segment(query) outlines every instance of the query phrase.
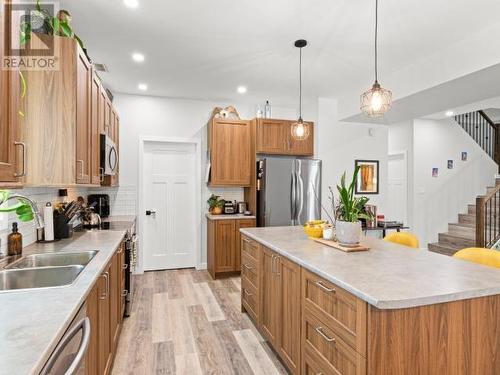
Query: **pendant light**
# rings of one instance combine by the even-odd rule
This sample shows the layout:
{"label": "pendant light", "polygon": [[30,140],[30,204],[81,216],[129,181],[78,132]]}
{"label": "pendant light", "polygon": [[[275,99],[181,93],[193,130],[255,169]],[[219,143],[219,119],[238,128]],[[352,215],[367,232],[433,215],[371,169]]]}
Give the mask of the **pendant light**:
{"label": "pendant light", "polygon": [[309,136],[309,124],[305,123],[302,118],[302,48],[306,46],[308,41],[301,39],[294,42],[295,47],[299,48],[299,110],[299,117],[297,121],[291,125],[291,133],[292,137],[296,140],[306,140]]}
{"label": "pendant light", "polygon": [[378,81],[378,0],[375,0],[375,81],[371,89],[361,95],[361,105],[359,109],[371,118],[382,117],[391,108],[392,100],[392,95],[391,91],[383,88]]}

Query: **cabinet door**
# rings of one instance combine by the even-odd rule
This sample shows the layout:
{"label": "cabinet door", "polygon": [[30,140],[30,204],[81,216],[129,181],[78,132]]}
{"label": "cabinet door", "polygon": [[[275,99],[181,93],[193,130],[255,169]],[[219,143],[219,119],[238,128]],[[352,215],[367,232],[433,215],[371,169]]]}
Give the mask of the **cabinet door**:
{"label": "cabinet door", "polygon": [[112,109],[112,105],[105,91],[104,89],[105,101],[105,107],[104,120],[105,120],[104,124],[105,130],[104,128],[105,134],[106,134],[111,137],[112,137],[112,124],[111,119]]}
{"label": "cabinet door", "polygon": [[99,336],[99,331],[98,333],[99,325],[98,323],[99,319],[99,282],[97,282],[87,297],[86,301],[87,309],[87,315],[90,321],[90,330],[91,334],[86,356],[86,375],[95,375],[99,374],[98,368],[99,360],[98,362],[99,350],[98,346]]}
{"label": "cabinet door", "polygon": [[255,227],[257,222],[253,219],[246,219],[244,220],[237,220],[236,222],[235,235],[235,271],[240,271],[241,269],[241,236],[240,229],[243,228]]}
{"label": "cabinet door", "polygon": [[111,356],[111,350],[110,343],[111,339],[110,330],[110,287],[109,280],[110,274],[109,266],[106,271],[101,276],[98,282],[99,306],[98,304],[99,326],[99,340],[98,344],[99,356],[99,374],[106,374],[110,372]]}
{"label": "cabinet door", "polygon": [[235,271],[236,262],[235,245],[235,220],[216,220],[215,229],[215,273],[224,272],[231,272]]}
{"label": "cabinet door", "polygon": [[121,289],[120,291],[121,283],[121,274],[119,256],[118,251],[113,257],[111,262],[110,275],[110,313],[111,351],[114,352],[117,347],[119,328],[119,311],[121,311]]}
{"label": "cabinet door", "polygon": [[210,142],[211,166],[210,185],[215,186],[250,186],[251,182],[251,142],[250,138],[251,134],[251,126],[249,121],[244,121],[214,120],[210,125]]}
{"label": "cabinet door", "polygon": [[120,279],[120,303],[119,320],[120,324],[123,320],[123,318],[125,313],[126,295],[127,292],[125,288],[125,284],[126,273],[129,272],[128,267],[126,263],[125,252],[126,252],[125,243],[122,243],[120,252],[119,257],[120,263],[119,261]]}
{"label": "cabinet door", "polygon": [[85,55],[79,50],[77,61],[77,83],[76,108],[76,182],[82,184],[90,184],[91,166],[91,102],[90,98],[92,78],[92,68]]}
{"label": "cabinet door", "polygon": [[17,182],[16,173],[19,173],[16,163],[16,143],[18,134],[18,108],[20,91],[19,88],[20,83],[18,71],[14,71],[0,70],[0,184],[3,182]]}
{"label": "cabinet door", "polygon": [[286,144],[288,148],[287,153],[292,155],[309,156],[314,156],[314,123],[310,122],[306,122],[309,126],[309,130],[310,132],[308,138],[304,140],[296,140],[292,137],[291,132],[291,127],[294,122],[288,122],[287,127],[286,136],[288,139]]}
{"label": "cabinet door", "polygon": [[260,311],[261,329],[264,334],[271,345],[275,348],[277,347],[279,316],[279,279],[276,273],[276,256],[274,252],[262,246],[261,261],[261,281],[260,285],[261,295]]}
{"label": "cabinet door", "polygon": [[286,136],[285,132],[287,128],[287,122],[282,120],[266,119],[259,119],[257,123],[257,140],[256,145],[257,153],[276,154],[282,154],[286,153]]}
{"label": "cabinet door", "polygon": [[301,301],[300,297],[301,283],[300,266],[282,257],[278,256],[277,265],[277,273],[279,280],[279,324],[277,345],[277,349],[288,368],[294,374],[298,374],[300,370],[300,340],[301,312],[300,305]]}
{"label": "cabinet door", "polygon": [[97,76],[94,71],[92,78],[91,91],[91,116],[90,120],[91,124],[91,145],[90,149],[91,153],[91,183],[95,185],[99,185],[101,180],[100,165],[100,107],[99,109],[101,87],[99,78]]}
{"label": "cabinet door", "polygon": [[100,86],[99,101],[99,130],[100,134],[107,134],[107,126],[109,119],[109,113],[107,116],[107,109],[110,109],[107,105],[107,95],[102,85]]}

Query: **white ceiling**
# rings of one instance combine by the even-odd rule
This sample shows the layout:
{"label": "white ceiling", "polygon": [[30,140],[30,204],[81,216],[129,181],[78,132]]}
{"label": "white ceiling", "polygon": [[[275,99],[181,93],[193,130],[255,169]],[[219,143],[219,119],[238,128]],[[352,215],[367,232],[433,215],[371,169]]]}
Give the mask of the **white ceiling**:
{"label": "white ceiling", "polygon": [[[247,99],[268,99],[279,105],[296,104],[298,71],[298,52],[293,46],[294,39],[305,38],[310,44],[304,51],[304,92],[307,97],[336,97],[358,85],[369,87],[373,80],[373,34],[374,0],[368,0],[220,0],[216,1],[200,0],[141,0],[138,9],[125,8],[122,0],[62,0],[60,6],[72,12],[74,28],[84,41],[94,62],[105,63],[111,72],[103,74],[104,81],[115,91],[140,94],[136,84],[143,82],[149,85],[148,95],[219,100],[242,100],[241,95],[235,92],[238,85],[248,85]],[[401,69],[415,60],[430,55],[451,44],[458,42],[471,33],[499,22],[500,0],[422,0],[416,1],[380,0],[380,78],[383,85],[384,75]],[[146,61],[140,65],[132,61],[131,54],[136,51],[146,54]]]}

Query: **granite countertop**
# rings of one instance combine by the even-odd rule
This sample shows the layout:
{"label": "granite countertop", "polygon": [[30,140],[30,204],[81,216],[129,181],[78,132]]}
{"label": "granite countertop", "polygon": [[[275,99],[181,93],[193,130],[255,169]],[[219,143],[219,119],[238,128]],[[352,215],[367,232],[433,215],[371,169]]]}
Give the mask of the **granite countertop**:
{"label": "granite countertop", "polygon": [[244,234],[300,265],[350,292],[378,309],[393,309],[406,308],[500,294],[500,269],[480,265],[423,250],[410,249],[406,247],[370,237],[362,237],[362,243],[370,247],[370,251],[348,253],[317,243],[308,238],[300,227],[269,227],[265,228],[247,228],[239,230]]}
{"label": "granite countertop", "polygon": [[91,250],[98,250],[97,254],[84,269],[72,285],[45,289],[34,289],[19,291],[0,291],[0,374],[38,374],[65,332],[95,283],[121,242],[125,234],[125,230],[108,230],[106,231],[92,231],[77,233],[71,238],[48,244],[34,244],[27,247],[23,250],[23,255],[47,252],[69,252]]}
{"label": "granite countertop", "polygon": [[235,219],[233,220],[242,219],[256,219],[256,216],[252,215],[234,214],[225,214],[215,215],[208,213],[206,213],[206,217],[210,220],[226,220]]}

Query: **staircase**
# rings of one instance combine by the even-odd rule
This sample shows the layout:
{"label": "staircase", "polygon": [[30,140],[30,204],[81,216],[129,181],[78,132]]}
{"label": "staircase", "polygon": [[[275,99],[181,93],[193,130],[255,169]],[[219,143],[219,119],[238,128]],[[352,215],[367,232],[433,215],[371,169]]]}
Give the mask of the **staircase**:
{"label": "staircase", "polygon": [[[470,247],[477,247],[476,232],[477,208],[476,204],[469,204],[467,208],[467,212],[458,215],[458,223],[448,223],[448,232],[438,234],[438,243],[432,243],[428,244],[429,251],[451,256],[459,250]],[[486,229],[488,233],[493,232],[493,228],[496,233],[500,226],[497,224],[500,216],[497,217],[497,213],[500,213],[500,200],[491,203],[496,204],[496,210],[494,205],[489,205],[486,210],[486,216],[494,217],[494,220],[488,222]],[[500,185],[500,179],[496,179],[496,187],[487,187],[487,194],[498,189]],[[491,247],[492,244],[485,244],[484,247]]]}

